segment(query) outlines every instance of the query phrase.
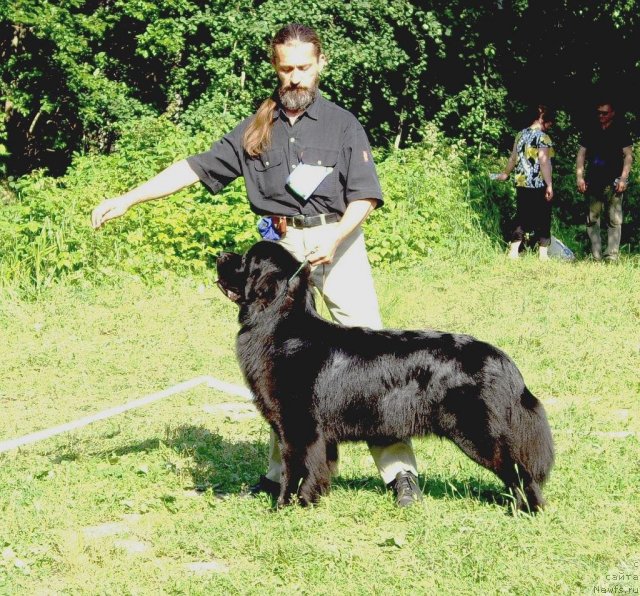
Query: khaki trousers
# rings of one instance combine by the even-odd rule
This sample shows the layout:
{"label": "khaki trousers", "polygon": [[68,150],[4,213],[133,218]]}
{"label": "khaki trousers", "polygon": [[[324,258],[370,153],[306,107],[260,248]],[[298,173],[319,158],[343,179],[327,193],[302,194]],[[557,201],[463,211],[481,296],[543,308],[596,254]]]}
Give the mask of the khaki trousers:
{"label": "khaki trousers", "polygon": [[623,218],[622,207],[623,193],[616,193],[611,185],[596,194],[589,194],[589,211],[587,219],[587,231],[590,241],[592,254],[595,259],[600,260],[602,256],[601,223],[601,217],[604,212],[607,229],[607,248],[604,257],[614,260],[618,258],[621,239],[621,233]]}
{"label": "khaki trousers", "polygon": [[[315,267],[312,272],[312,280],[322,296],[331,317],[335,322],[348,326],[362,326],[374,329],[382,329],[382,323],[362,230],[359,226],[339,245],[332,264]],[[398,473],[408,471],[417,476],[417,466],[410,439],[385,446],[368,444],[369,449],[378,470],[385,484],[392,482]],[[336,223],[301,229],[289,227],[286,234],[279,242],[293,254],[301,262],[323,238],[334,235]],[[282,463],[276,434],[271,430],[269,453],[269,465],[266,477],[275,482],[280,482]]]}

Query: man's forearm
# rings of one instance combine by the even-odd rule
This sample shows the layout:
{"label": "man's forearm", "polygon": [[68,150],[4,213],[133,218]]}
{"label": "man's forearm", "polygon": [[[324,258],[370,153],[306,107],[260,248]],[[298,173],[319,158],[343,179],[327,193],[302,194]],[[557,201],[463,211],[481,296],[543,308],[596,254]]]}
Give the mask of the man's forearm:
{"label": "man's forearm", "polygon": [[92,228],[97,229],[107,222],[125,214],[130,207],[139,203],[168,196],[194,183],[199,179],[186,160],[182,160],[173,164],[151,179],[126,193],[120,196],[103,200],[91,213]]}
{"label": "man's forearm", "polygon": [[161,198],[172,194],[195,183],[199,180],[198,176],[189,165],[186,160],[182,160],[173,164],[146,182],[124,194],[121,198],[127,201],[130,206],[147,201]]}
{"label": "man's forearm", "polygon": [[631,169],[633,160],[633,156],[632,147],[625,147],[623,150],[624,157],[623,168],[621,175],[622,179],[628,179]]}
{"label": "man's forearm", "polygon": [[377,201],[376,199],[363,199],[352,201],[347,207],[343,215],[337,228],[338,234],[338,241],[340,242],[346,238],[350,233],[362,223],[375,208]]}
{"label": "man's forearm", "polygon": [[586,150],[584,148],[580,147],[577,154],[576,161],[576,178],[579,180],[584,178],[584,167]]}
{"label": "man's forearm", "polygon": [[377,203],[377,199],[361,199],[350,202],[340,221],[334,229],[332,234],[328,234],[307,256],[312,266],[331,263],[333,261],[337,248],[342,241],[346,238],[362,223],[375,207]]}

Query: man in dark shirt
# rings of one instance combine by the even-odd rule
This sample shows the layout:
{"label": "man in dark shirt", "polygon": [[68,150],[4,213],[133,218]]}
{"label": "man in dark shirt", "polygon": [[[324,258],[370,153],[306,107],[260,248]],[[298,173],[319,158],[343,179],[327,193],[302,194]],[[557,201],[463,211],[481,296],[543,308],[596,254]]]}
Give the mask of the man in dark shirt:
{"label": "man in dark shirt", "polygon": [[[382,205],[382,195],[367,137],[361,125],[352,114],[323,98],[318,90],[319,76],[326,64],[317,33],[303,25],[291,24],[278,31],[271,44],[272,59],[280,84],[273,96],[265,100],[253,116],[242,122],[205,152],[177,162],[147,182],[119,197],[104,201],[93,210],[92,224],[95,228],[124,213],[135,204],[169,195],[198,181],[202,182],[214,193],[236,178],[243,176],[251,209],[257,214],[268,218],[271,233],[301,261],[307,258],[313,267],[312,279],[319,289],[333,319],[342,324],[381,328],[382,324],[361,228],[361,224],[375,207]],[[384,482],[395,491],[398,506],[408,506],[421,499],[411,442],[407,440],[388,445],[368,445]],[[269,468],[251,492],[279,493],[281,461],[278,443],[272,431],[270,443]]]}
{"label": "man in dark shirt", "polygon": [[[633,159],[631,135],[625,125],[615,119],[616,114],[613,103],[608,100],[597,104],[598,123],[583,132],[576,160],[577,189],[589,197],[589,211],[587,219],[587,232],[590,240],[592,255],[598,261],[602,259],[600,218],[603,211],[607,222],[608,234],[607,250],[604,256],[608,261],[618,259],[621,236],[623,194],[628,185],[628,179]],[[585,162],[587,166],[585,179]]]}

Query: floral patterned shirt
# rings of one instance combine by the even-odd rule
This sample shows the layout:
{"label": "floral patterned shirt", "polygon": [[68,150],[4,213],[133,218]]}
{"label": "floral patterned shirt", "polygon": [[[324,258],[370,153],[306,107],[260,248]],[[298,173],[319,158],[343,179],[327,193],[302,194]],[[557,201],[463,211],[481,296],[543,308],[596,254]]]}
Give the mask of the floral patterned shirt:
{"label": "floral patterned shirt", "polygon": [[537,128],[526,128],[518,133],[515,141],[517,156],[517,160],[515,170],[515,183],[517,187],[534,188],[541,188],[547,186],[542,176],[538,153],[540,148],[550,148],[550,157],[554,156],[553,144],[547,133]]}

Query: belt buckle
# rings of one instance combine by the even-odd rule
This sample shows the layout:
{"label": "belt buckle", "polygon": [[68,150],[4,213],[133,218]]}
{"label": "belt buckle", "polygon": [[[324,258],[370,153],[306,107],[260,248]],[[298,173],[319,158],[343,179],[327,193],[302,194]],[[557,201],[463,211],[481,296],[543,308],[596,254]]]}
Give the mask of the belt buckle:
{"label": "belt buckle", "polygon": [[305,216],[300,214],[292,216],[292,223],[293,227],[302,228],[304,228],[305,218]]}

